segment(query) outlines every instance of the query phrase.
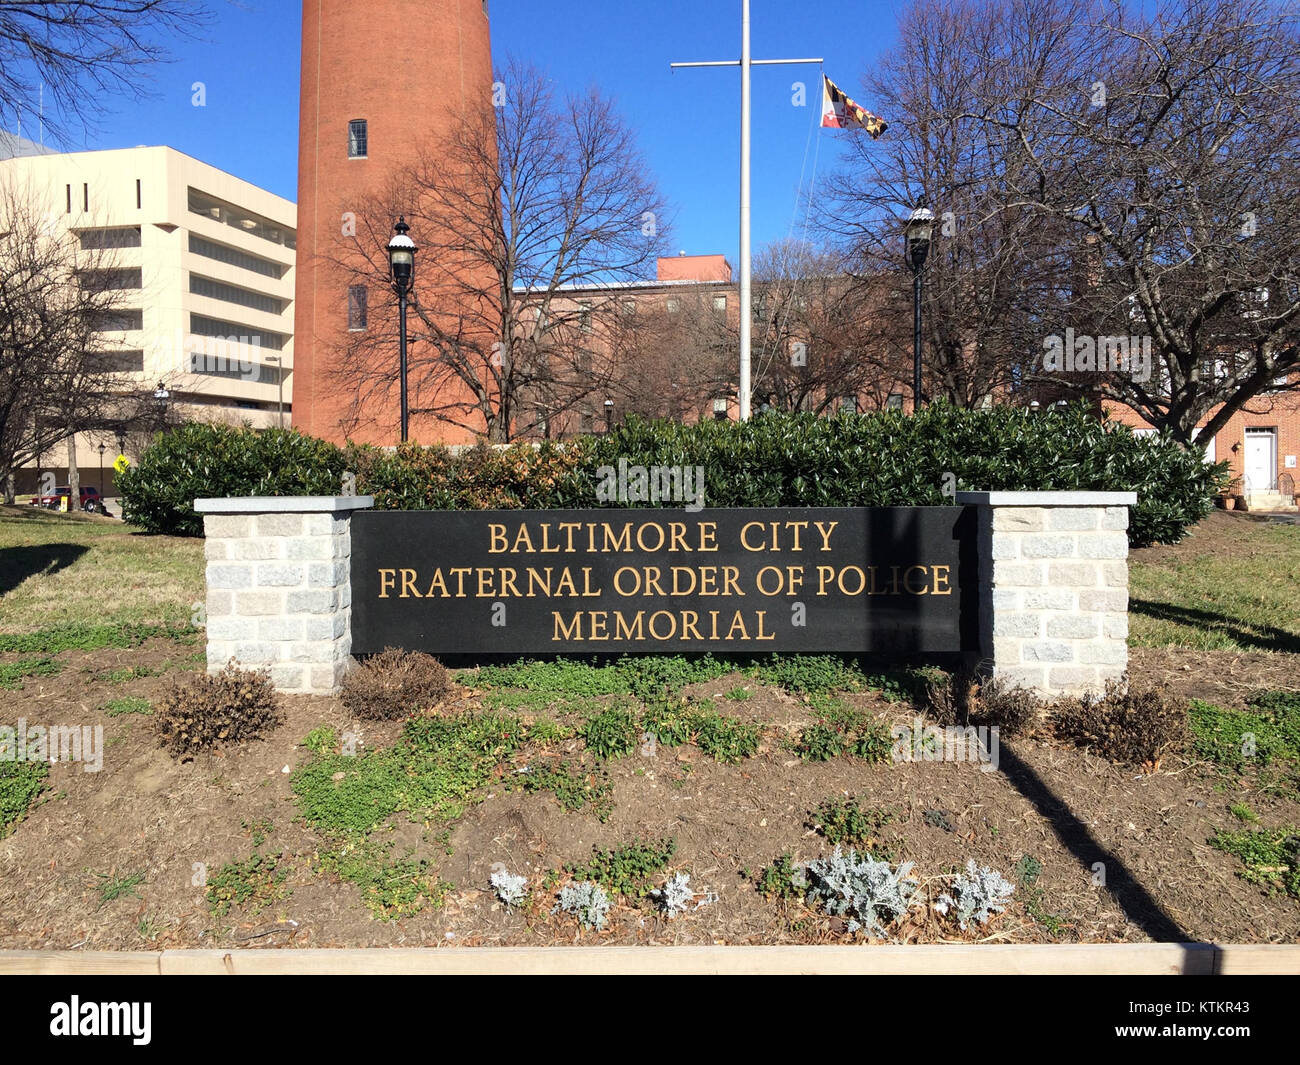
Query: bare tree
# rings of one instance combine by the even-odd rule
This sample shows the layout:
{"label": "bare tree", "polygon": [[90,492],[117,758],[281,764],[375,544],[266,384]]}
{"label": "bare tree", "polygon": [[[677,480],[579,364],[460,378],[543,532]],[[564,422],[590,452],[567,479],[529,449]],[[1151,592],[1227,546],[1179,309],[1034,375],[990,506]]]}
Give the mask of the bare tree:
{"label": "bare tree", "polygon": [[1204,445],[1239,411],[1300,387],[1293,371],[1300,360],[1300,216],[1294,208],[1300,184],[1300,39],[1296,13],[1265,0],[1191,0],[1146,9],[1116,3],[1069,27],[1078,55],[1088,54],[1092,67],[1080,81],[1045,77],[1015,115],[989,109],[980,118],[1020,140],[1029,165],[1018,172],[1013,206],[1026,206],[1034,218],[1072,231],[1078,278],[1070,290],[1058,293],[1055,323],[1088,335],[1096,374],[1053,378],[1130,406],[1151,423],[1186,443]]}
{"label": "bare tree", "polygon": [[0,478],[5,482],[7,501],[12,501],[11,478],[18,468],[36,461],[58,444],[67,441],[71,506],[78,501],[75,432],[110,426],[134,429],[149,425],[157,413],[151,392],[117,360],[111,340],[123,304],[121,290],[112,282],[116,267],[113,249],[84,247],[76,234],[62,229],[44,209],[42,191],[11,183],[0,186]]}
{"label": "bare tree", "polygon": [[971,408],[1013,390],[1023,379],[1024,356],[1041,338],[1039,311],[1071,260],[1060,254],[1065,229],[1014,205],[1031,164],[1015,132],[978,117],[993,106],[1013,117],[1032,109],[1031,94],[1048,73],[1062,82],[1075,81],[1085,59],[1076,41],[1062,42],[1071,24],[1087,10],[1087,0],[1028,0],[1024,3],[977,0],[918,0],[901,13],[898,43],[863,81],[864,99],[890,122],[889,131],[877,142],[858,135],[849,140],[849,165],[831,179],[818,205],[822,226],[854,256],[857,272],[875,285],[878,306],[889,312],[893,326],[877,340],[892,350],[873,352],[891,367],[911,362],[911,276],[904,263],[902,225],[912,208],[923,203],[935,212],[936,224],[925,272],[923,385],[926,395]]}
{"label": "bare tree", "polygon": [[190,0],[0,0],[0,113],[10,122],[12,116],[35,115],[42,99],[52,114],[45,125],[57,134],[76,122],[85,125],[105,112],[105,98],[119,94],[138,99],[143,93],[143,69],[167,58],[167,49],[159,40],[166,35],[191,33],[206,22],[209,16],[204,4]]}
{"label": "bare tree", "polygon": [[760,250],[754,264],[753,334],[756,393],[767,405],[783,410],[808,410],[821,413],[837,409],[842,400],[867,395],[883,383],[887,394],[896,378],[889,370],[891,361],[897,369],[901,337],[895,327],[900,320],[888,314],[882,299],[882,285],[853,274],[850,260],[844,254],[796,240],[780,240]]}
{"label": "bare tree", "polygon": [[[630,130],[609,100],[594,89],[558,100],[545,73],[513,60],[497,74],[496,105],[466,115],[447,144],[427,148],[405,182],[383,192],[358,218],[357,234],[331,258],[356,284],[387,285],[386,247],[393,218],[404,215],[421,244],[413,308],[409,376],[413,410],[500,443],[533,428],[532,412],[543,408],[548,419],[589,406],[607,389],[612,326],[621,310],[615,285],[650,276],[666,238],[666,210]],[[353,333],[340,361],[339,378],[357,391],[355,410],[390,409],[397,384],[391,353],[396,347],[396,315],[385,306],[371,316],[366,332]]]}
{"label": "bare tree", "polygon": [[679,286],[628,307],[611,321],[610,340],[611,376],[608,389],[617,413],[684,421],[712,416],[713,402],[735,395],[734,368],[735,336],[724,315],[713,307],[714,286]]}

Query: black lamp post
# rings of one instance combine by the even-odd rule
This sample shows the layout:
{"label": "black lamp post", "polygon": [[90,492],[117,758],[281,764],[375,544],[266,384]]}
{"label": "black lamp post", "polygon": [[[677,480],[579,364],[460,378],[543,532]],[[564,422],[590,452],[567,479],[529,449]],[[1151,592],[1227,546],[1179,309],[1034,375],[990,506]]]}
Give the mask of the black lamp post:
{"label": "black lamp post", "polygon": [[99,485],[101,501],[103,499],[105,490],[104,475],[104,464],[103,459],[106,449],[106,445],[101,442],[98,446],[99,458],[100,485]]}
{"label": "black lamp post", "polygon": [[407,295],[412,282],[416,245],[407,234],[410,228],[402,216],[394,227],[394,234],[387,246],[389,256],[392,281],[398,297],[399,307],[399,350],[401,442],[407,442],[409,417],[407,373]]}
{"label": "black lamp post", "polygon": [[922,400],[921,383],[922,323],[922,298],[923,272],[930,245],[934,218],[933,211],[919,205],[911,214],[905,228],[905,258],[914,275],[913,291],[914,313],[914,350],[913,383],[914,411],[919,410]]}
{"label": "black lamp post", "polygon": [[612,421],[614,406],[614,402],[611,398],[604,401],[605,427],[607,433],[612,430]]}

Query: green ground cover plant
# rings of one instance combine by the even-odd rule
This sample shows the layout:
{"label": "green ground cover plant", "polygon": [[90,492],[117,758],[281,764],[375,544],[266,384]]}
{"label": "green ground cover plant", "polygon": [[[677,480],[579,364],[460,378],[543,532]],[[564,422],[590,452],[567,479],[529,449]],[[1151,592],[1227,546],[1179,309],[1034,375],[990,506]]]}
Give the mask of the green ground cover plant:
{"label": "green ground cover plant", "polygon": [[43,761],[35,762],[11,760],[0,760],[0,840],[8,835],[17,823],[25,817],[33,804],[45,789],[50,765]]}

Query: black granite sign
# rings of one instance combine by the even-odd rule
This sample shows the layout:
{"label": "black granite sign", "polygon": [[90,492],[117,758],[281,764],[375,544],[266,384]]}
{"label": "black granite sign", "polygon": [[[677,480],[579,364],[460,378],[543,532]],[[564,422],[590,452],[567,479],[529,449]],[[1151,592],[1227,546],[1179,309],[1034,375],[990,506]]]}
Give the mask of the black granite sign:
{"label": "black granite sign", "polygon": [[373,653],[390,646],[439,654],[587,654],[603,652],[957,652],[976,648],[973,511],[960,507],[659,510],[613,509],[572,511],[360,512],[351,517],[353,654]]}

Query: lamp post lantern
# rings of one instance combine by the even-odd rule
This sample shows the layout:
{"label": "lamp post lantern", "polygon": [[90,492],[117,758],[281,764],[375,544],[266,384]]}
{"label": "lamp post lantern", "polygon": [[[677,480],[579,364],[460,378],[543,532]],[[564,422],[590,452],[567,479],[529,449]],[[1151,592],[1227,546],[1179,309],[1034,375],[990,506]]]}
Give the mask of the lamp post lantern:
{"label": "lamp post lantern", "polygon": [[407,442],[409,419],[407,369],[407,295],[412,283],[415,255],[418,249],[413,240],[407,235],[410,228],[402,215],[394,227],[394,234],[387,246],[390,264],[391,278],[398,297],[399,309],[399,353],[401,442]]}
{"label": "lamp post lantern", "polygon": [[607,433],[612,430],[612,421],[614,406],[614,402],[611,398],[604,401],[605,427]]}
{"label": "lamp post lantern", "polygon": [[99,480],[100,498],[103,499],[105,490],[104,475],[104,464],[103,460],[106,449],[106,445],[102,442],[98,445],[99,461],[99,471],[100,475]]}
{"label": "lamp post lantern", "polygon": [[907,263],[913,271],[913,341],[913,392],[914,412],[920,409],[922,401],[921,367],[922,357],[922,298],[923,272],[931,241],[934,218],[933,212],[922,204],[912,211],[905,228],[905,255]]}

